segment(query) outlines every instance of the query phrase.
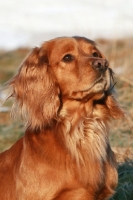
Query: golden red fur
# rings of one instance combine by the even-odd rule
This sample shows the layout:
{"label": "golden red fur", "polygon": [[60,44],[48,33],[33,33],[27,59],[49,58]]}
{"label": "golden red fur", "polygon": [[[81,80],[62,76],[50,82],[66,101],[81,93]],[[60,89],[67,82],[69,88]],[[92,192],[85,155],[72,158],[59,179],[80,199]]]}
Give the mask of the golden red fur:
{"label": "golden red fur", "polygon": [[25,135],[8,150],[4,152],[0,155],[0,200],[103,200],[107,199],[112,195],[117,184],[117,176],[115,156],[111,149],[108,136],[109,128],[109,124],[112,119],[120,118],[124,115],[115,99],[112,84],[112,71],[109,67],[109,65],[103,54],[99,51],[94,42],[86,38],[80,37],[65,37],[58,38],[45,42],[40,48],[36,48],[30,53],[21,66],[18,73],[8,84],[12,89],[12,96],[15,100],[12,112],[14,116],[18,112],[22,118],[26,123],[26,130]]}

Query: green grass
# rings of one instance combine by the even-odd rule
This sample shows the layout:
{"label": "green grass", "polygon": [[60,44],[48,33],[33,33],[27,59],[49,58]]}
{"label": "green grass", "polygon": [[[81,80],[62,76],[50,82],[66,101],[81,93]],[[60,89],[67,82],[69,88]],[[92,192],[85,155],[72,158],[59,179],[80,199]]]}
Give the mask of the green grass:
{"label": "green grass", "polygon": [[133,200],[133,161],[128,160],[123,163],[119,165],[118,170],[118,178],[119,180],[115,195],[110,199],[113,200]]}

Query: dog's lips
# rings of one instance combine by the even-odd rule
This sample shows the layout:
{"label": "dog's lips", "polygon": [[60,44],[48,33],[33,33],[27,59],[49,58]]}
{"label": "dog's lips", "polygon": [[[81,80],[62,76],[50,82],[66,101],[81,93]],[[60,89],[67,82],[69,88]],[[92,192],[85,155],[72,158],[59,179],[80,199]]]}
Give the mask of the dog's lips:
{"label": "dog's lips", "polygon": [[108,91],[111,85],[111,78],[110,71],[111,70],[107,69],[104,74],[101,75],[90,87],[84,90],[82,90],[82,92],[86,92],[86,93],[91,91],[95,88],[96,88],[104,92],[104,91]]}
{"label": "dog's lips", "polygon": [[89,99],[95,95],[98,94],[101,96],[98,98],[102,98],[105,94],[105,93],[109,91],[111,86],[111,76],[110,69],[107,69],[98,79],[97,78],[93,84],[88,87],[85,88],[87,89],[75,91],[71,94],[71,98],[73,96],[74,99],[76,99],[80,100],[86,98],[84,99]]}
{"label": "dog's lips", "polygon": [[86,92],[90,93],[91,91],[95,91],[95,88],[97,92],[99,89],[99,93],[101,91],[105,92],[103,91],[108,91],[110,87],[111,83],[111,78],[109,74],[109,72],[108,72],[103,76],[102,76],[95,81],[90,87],[85,90],[82,90],[82,92],[88,93]]}
{"label": "dog's lips", "polygon": [[101,74],[101,77],[95,81],[95,82],[92,87],[92,88],[95,87],[93,88],[97,87],[97,90],[99,87],[99,92],[101,88],[101,93],[103,91],[104,92],[108,91],[111,85],[111,76],[109,68],[108,68],[102,76]]}
{"label": "dog's lips", "polygon": [[108,91],[111,85],[111,79],[110,70],[108,68],[105,73],[106,81],[105,91]]}

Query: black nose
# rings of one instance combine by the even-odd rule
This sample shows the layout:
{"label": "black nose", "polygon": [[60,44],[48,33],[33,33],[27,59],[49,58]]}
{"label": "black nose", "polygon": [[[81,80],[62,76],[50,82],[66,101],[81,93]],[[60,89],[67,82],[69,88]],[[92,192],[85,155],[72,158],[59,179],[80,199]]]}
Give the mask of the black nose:
{"label": "black nose", "polygon": [[92,64],[94,68],[100,71],[101,72],[103,72],[107,70],[107,68],[109,65],[108,61],[104,59],[96,59]]}

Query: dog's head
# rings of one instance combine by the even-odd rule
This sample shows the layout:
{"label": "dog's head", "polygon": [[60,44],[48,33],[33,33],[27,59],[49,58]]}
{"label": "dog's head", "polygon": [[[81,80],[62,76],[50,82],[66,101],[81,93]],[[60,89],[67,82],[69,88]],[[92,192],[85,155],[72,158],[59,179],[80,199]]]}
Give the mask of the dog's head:
{"label": "dog's head", "polygon": [[[85,38],[77,37],[71,38],[59,38],[55,40],[49,42],[47,48],[48,49],[47,58],[48,63],[58,83],[63,98],[75,99],[83,101],[84,99],[89,100],[90,98],[97,99],[102,98],[107,90],[108,91],[111,85],[111,71],[108,66],[108,62],[105,58],[97,48],[94,42]],[[44,44],[44,48],[47,46]]]}
{"label": "dog's head", "polygon": [[83,103],[89,101],[97,101],[103,99],[107,99],[104,101],[110,112],[112,117],[116,117],[122,114],[117,104],[112,96],[112,80],[112,71],[109,67],[108,61],[106,59],[103,55],[97,48],[94,42],[86,38],[80,37],[64,37],[62,38],[57,38],[46,42],[39,48],[35,48],[26,59],[21,66],[17,75],[8,83],[12,86],[13,90],[12,96],[14,96],[16,100],[15,104],[14,104],[17,110],[21,109],[21,115],[26,118],[27,124],[33,128],[45,126],[49,124],[58,117],[58,112],[60,109],[62,102],[67,99],[77,101],[79,101]]}

